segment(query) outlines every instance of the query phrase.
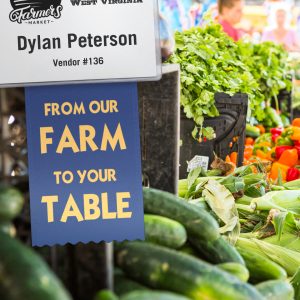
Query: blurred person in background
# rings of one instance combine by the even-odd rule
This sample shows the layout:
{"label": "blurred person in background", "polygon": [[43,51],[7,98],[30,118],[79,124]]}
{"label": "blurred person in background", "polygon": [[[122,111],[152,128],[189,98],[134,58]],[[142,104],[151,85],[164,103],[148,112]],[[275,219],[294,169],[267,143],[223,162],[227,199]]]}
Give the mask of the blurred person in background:
{"label": "blurred person in background", "polygon": [[262,37],[262,41],[272,41],[278,44],[282,44],[288,52],[289,51],[298,51],[300,50],[299,43],[296,33],[296,32],[291,29],[288,28],[287,16],[287,12],[285,8],[278,8],[275,15],[276,19],[276,26],[273,30],[269,30],[264,32]]}
{"label": "blurred person in background", "polygon": [[268,23],[267,28],[268,30],[272,29],[276,27],[276,12],[279,8],[283,8],[287,10],[285,11],[291,11],[294,6],[294,0],[266,0],[263,5],[265,9],[267,16]]}
{"label": "blurred person in background", "polygon": [[242,36],[243,35],[242,31],[234,27],[241,21],[243,14],[243,6],[244,4],[242,0],[219,0],[218,3],[218,8],[219,14],[218,18],[219,22],[223,28],[223,31],[227,33],[234,41],[238,41]]}

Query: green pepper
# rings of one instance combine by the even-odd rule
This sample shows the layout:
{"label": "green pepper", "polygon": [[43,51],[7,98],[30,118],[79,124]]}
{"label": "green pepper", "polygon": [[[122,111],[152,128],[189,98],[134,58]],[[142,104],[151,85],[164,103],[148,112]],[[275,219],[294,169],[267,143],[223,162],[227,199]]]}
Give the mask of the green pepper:
{"label": "green pepper", "polygon": [[268,142],[272,143],[272,137],[271,133],[266,133],[264,134],[263,134],[260,136],[255,140],[255,144],[259,144],[263,142]]}
{"label": "green pepper", "polygon": [[293,146],[293,141],[288,137],[282,137],[281,135],[280,139],[279,137],[276,143],[279,146]]}
{"label": "green pepper", "polygon": [[282,134],[280,135],[283,137],[291,137],[293,134],[293,130],[291,128],[287,128],[289,129],[284,130]]}
{"label": "green pepper", "polygon": [[259,150],[264,151],[262,152],[267,153],[272,150],[270,149],[272,148],[265,146],[255,145],[257,146],[254,146],[253,150],[253,154],[256,155],[256,151]]}

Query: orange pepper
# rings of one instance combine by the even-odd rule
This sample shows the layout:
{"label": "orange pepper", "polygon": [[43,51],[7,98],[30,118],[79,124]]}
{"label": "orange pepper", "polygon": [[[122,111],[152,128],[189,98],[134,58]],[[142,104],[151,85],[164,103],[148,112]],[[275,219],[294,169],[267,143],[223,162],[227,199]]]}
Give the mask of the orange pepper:
{"label": "orange pepper", "polygon": [[245,149],[252,149],[253,150],[254,149],[254,145],[245,145]]}
{"label": "orange pepper", "polygon": [[250,137],[247,137],[245,143],[245,145],[253,145],[254,143],[254,139]]}
{"label": "orange pepper", "polygon": [[271,172],[269,177],[275,181],[278,180],[279,174],[279,170],[280,170],[283,182],[284,181],[286,181],[287,176],[287,172],[289,168],[290,167],[285,165],[278,163],[280,162],[276,162],[272,164]]}
{"label": "orange pepper", "polygon": [[297,149],[292,149],[288,150],[285,150],[280,157],[278,161],[279,163],[290,167],[295,167],[293,166],[297,165],[298,159],[298,153]]}
{"label": "orange pepper", "polygon": [[259,128],[261,134],[264,134],[266,131],[264,126],[260,124],[255,126],[258,128]]}
{"label": "orange pepper", "polygon": [[292,126],[299,127],[300,127],[300,118],[295,118],[292,123]]}
{"label": "orange pepper", "polygon": [[271,143],[267,141],[262,142],[258,143],[257,142],[256,146],[260,146],[261,147],[266,146],[267,147],[271,147]]}
{"label": "orange pepper", "polygon": [[237,152],[233,152],[230,154],[230,158],[231,162],[233,162],[236,166],[237,162],[237,158],[238,154]]}
{"label": "orange pepper", "polygon": [[267,154],[265,153],[261,150],[257,150],[256,152],[256,156],[259,158],[263,159],[267,159]]}
{"label": "orange pepper", "polygon": [[293,135],[292,133],[291,139],[295,141],[300,141],[300,127],[292,126],[291,128],[293,131]]}
{"label": "orange pepper", "polygon": [[244,159],[248,160],[253,154],[253,150],[249,149],[246,149],[244,152]]}
{"label": "orange pepper", "polygon": [[254,147],[252,146],[247,145],[246,144],[245,149],[244,151],[251,152],[252,154]]}

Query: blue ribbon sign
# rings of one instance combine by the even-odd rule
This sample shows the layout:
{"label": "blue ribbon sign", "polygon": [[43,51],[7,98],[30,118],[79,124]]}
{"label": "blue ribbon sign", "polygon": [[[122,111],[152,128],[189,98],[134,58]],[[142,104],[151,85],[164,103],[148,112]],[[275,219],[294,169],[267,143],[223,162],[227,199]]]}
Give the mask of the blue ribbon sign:
{"label": "blue ribbon sign", "polygon": [[137,83],[123,83],[121,84],[109,84],[31,87],[26,89],[26,101],[28,140],[32,237],[32,245],[37,246],[82,242],[86,243],[90,242],[131,240],[144,238],[142,183],[138,113]]}

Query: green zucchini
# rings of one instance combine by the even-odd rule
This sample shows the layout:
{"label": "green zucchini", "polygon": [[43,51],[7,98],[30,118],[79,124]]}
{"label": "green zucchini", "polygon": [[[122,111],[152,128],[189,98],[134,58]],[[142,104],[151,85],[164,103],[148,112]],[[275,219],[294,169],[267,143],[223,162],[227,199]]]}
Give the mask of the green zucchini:
{"label": "green zucchini", "polygon": [[71,298],[68,292],[64,288],[58,279],[45,263],[34,251],[27,247],[17,240],[12,238],[6,234],[0,233],[0,299],[7,300],[70,300]]}
{"label": "green zucchini", "polygon": [[16,230],[14,226],[11,222],[0,221],[0,232],[7,234],[12,237],[14,237],[16,234]]}
{"label": "green zucchini", "polygon": [[236,248],[231,245],[221,237],[214,241],[202,241],[196,240],[192,237],[190,237],[189,240],[193,246],[198,252],[201,257],[210,262],[214,264],[218,264],[230,262],[238,263],[244,265],[246,265],[242,257],[236,249]]}
{"label": "green zucchini", "polygon": [[24,201],[22,194],[17,190],[13,188],[5,187],[0,187],[0,221],[10,221],[12,220],[19,215],[23,207]]}
{"label": "green zucchini", "polygon": [[115,295],[112,291],[108,290],[102,290],[98,292],[94,298],[94,300],[117,300],[119,299],[117,295]]}
{"label": "green zucchini", "polygon": [[222,264],[218,264],[217,267],[235,276],[244,282],[247,282],[249,278],[249,273],[248,269],[244,266],[238,263],[224,263]]}
{"label": "green zucchini", "polygon": [[260,129],[258,127],[250,125],[251,124],[247,124],[246,127],[246,135],[247,137],[251,137],[256,138],[260,136]]}
{"label": "green zucchini", "polygon": [[212,241],[218,239],[220,235],[219,232],[219,226],[216,220],[207,212],[181,199],[170,193],[154,189],[145,188],[143,189],[144,201],[144,207],[145,213],[158,215],[166,217],[177,221],[183,225],[187,231],[188,235],[192,234],[196,240]]}
{"label": "green zucchini", "polygon": [[148,290],[148,288],[128,278],[123,275],[115,275],[114,278],[114,292],[119,296],[123,295],[130,292],[138,290]]}
{"label": "green zucchini", "polygon": [[147,242],[149,242],[176,249],[184,245],[187,239],[187,234],[185,228],[181,224],[176,221],[161,216],[151,215],[144,215],[145,227],[145,238]]}
{"label": "green zucchini", "polygon": [[195,300],[203,299],[210,300],[230,300],[234,299],[245,300],[264,300],[254,287],[242,282],[235,277],[210,264],[188,255],[160,246],[142,242],[129,242],[119,245],[116,252],[116,263],[125,273],[133,279],[143,284],[155,289],[168,290],[185,296]]}
{"label": "green zucchini", "polygon": [[133,291],[123,296],[120,300],[189,300],[189,298],[187,298],[181,295],[174,294],[174,293],[159,291]]}
{"label": "green zucchini", "polygon": [[278,279],[283,280],[287,278],[287,274],[285,270],[280,266],[276,263],[265,257],[252,251],[247,251],[246,249],[239,247],[236,248],[242,256],[250,273],[250,282],[257,283],[265,281],[274,279]]}
{"label": "green zucchini", "polygon": [[256,286],[257,290],[264,296],[266,300],[294,300],[294,290],[292,285],[286,281],[276,280],[272,280],[264,282],[263,282],[257,285]]}

